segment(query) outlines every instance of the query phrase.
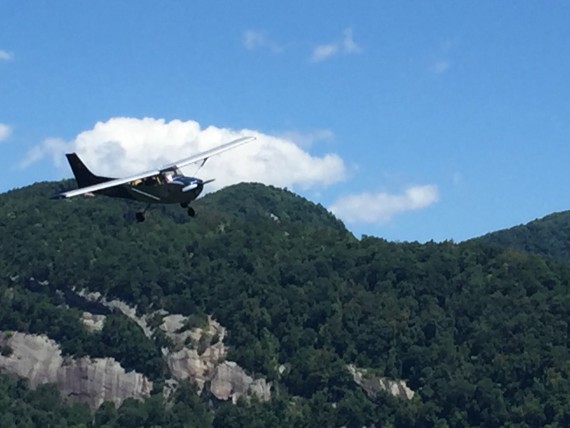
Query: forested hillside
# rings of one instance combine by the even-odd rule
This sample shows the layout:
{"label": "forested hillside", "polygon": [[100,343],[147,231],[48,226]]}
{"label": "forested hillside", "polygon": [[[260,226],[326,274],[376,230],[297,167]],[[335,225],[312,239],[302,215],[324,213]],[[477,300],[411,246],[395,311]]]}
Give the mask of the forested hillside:
{"label": "forested hillside", "polygon": [[566,211],[552,214],[540,219],[535,220],[526,224],[487,234],[477,239],[482,242],[496,244],[505,247],[509,247],[570,262],[570,211]]}
{"label": "forested hillside", "polygon": [[[95,415],[94,426],[184,426],[183,421],[195,420],[187,426],[319,426],[463,427],[468,426],[570,426],[570,355],[569,351],[570,267],[562,262],[477,241],[462,243],[393,243],[367,236],[358,241],[326,210],[287,191],[256,184],[240,184],[204,197],[195,204],[197,216],[190,220],[179,207],[157,207],[141,225],[134,220],[136,205],[100,197],[53,201],[47,198],[71,182],[37,184],[0,195],[0,330],[45,333],[60,343],[68,355],[113,356],[126,367],[138,370],[160,384],[166,374],[159,347],[122,316],[111,316],[100,334],[88,333],[80,320],[80,311],[64,298],[71,288],[94,290],[137,306],[140,313],[161,309],[202,319],[209,314],[228,329],[229,357],[249,372],[273,382],[273,397],[268,403],[240,400],[237,404],[217,403],[197,394],[190,384],[179,389],[168,407],[159,392],[144,403],[128,399],[118,410],[104,404]],[[14,381],[1,377],[0,406],[7,409],[32,407],[69,426],[89,422],[91,415],[61,402],[53,406]],[[416,394],[410,401],[383,394],[371,399],[354,383],[346,365],[350,364],[387,378],[404,380]]]}

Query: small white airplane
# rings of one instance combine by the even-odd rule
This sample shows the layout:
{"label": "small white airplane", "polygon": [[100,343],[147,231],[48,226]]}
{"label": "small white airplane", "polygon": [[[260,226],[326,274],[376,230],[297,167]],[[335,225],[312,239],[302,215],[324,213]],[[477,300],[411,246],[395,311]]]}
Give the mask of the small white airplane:
{"label": "small white airplane", "polygon": [[204,165],[208,158],[252,141],[256,137],[243,137],[206,151],[167,165],[160,168],[123,178],[111,178],[94,175],[81,160],[76,153],[66,154],[77,183],[78,189],[68,191],[55,195],[54,198],[59,199],[68,198],[80,195],[86,195],[101,194],[112,197],[116,197],[146,202],[147,206],[144,210],[136,213],[136,218],[139,223],[145,220],[144,214],[151,204],[158,203],[168,204],[173,203],[179,203],[183,208],[187,208],[188,215],[193,217],[196,211],[188,205],[198,197],[203,190],[203,186],[214,179],[205,181],[198,178],[185,176],[181,173],[179,168],[188,165],[201,162],[200,167]]}

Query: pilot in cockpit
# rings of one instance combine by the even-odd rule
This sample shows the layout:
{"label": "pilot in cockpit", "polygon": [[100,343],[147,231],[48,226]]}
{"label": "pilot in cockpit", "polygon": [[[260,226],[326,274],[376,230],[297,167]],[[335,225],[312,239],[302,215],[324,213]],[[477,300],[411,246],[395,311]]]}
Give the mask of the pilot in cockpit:
{"label": "pilot in cockpit", "polygon": [[163,174],[164,181],[167,183],[169,183],[173,181],[173,177],[174,175],[173,171],[165,171]]}

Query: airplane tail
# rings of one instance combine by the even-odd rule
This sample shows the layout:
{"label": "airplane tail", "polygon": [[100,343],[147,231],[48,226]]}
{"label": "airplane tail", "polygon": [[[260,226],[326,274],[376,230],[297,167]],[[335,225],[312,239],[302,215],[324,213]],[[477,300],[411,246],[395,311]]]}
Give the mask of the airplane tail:
{"label": "airplane tail", "polygon": [[89,170],[76,153],[65,154],[69,163],[76,180],[78,187],[81,188],[96,184],[102,183],[111,180],[111,178],[103,177],[95,175]]}

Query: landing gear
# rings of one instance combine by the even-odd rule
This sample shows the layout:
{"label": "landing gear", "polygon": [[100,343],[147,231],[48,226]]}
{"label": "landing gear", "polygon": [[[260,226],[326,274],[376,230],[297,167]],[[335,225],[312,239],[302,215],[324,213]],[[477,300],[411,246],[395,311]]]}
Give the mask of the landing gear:
{"label": "landing gear", "polygon": [[180,203],[180,205],[182,208],[186,208],[187,210],[188,216],[193,217],[195,216],[195,212],[193,208],[191,206],[190,207],[188,202],[184,202]]}
{"label": "landing gear", "polygon": [[136,212],[136,219],[138,223],[144,222],[145,218],[145,214],[146,212],[149,208],[151,204],[148,204],[145,208],[144,210]]}

